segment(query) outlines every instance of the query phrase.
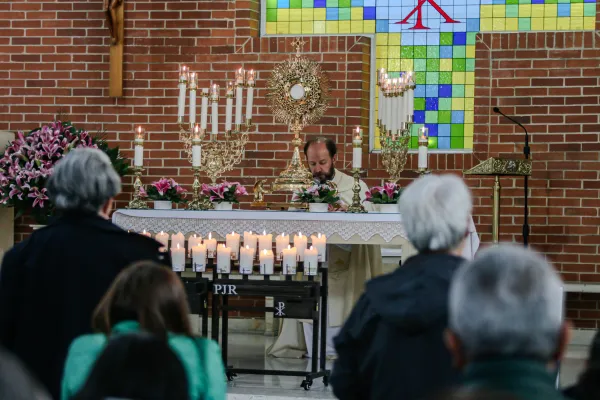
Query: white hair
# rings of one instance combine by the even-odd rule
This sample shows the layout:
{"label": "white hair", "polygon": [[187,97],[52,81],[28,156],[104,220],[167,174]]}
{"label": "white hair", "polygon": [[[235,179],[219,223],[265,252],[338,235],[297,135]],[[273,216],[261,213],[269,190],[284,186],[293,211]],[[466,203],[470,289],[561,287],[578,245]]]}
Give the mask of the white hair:
{"label": "white hair", "polygon": [[70,151],[63,159],[58,162],[47,184],[48,195],[58,210],[75,210],[93,212],[98,212],[105,203],[121,191],[121,179],[113,167],[109,157],[103,151],[93,148],[79,148]]}
{"label": "white hair", "polygon": [[513,245],[505,244],[489,248],[480,252],[473,261],[466,263],[454,276],[449,295],[449,328],[458,336],[469,359],[476,359],[481,357],[502,355],[509,356],[534,357],[549,361],[558,348],[563,316],[563,301],[561,280],[553,268],[543,257],[531,250]]}
{"label": "white hair", "polygon": [[399,200],[399,210],[401,214],[403,224],[409,240],[419,252],[429,251],[451,250],[458,246],[467,234],[469,218],[472,210],[472,202],[470,192],[462,180],[457,175],[447,175],[430,175],[413,181],[403,192]]}

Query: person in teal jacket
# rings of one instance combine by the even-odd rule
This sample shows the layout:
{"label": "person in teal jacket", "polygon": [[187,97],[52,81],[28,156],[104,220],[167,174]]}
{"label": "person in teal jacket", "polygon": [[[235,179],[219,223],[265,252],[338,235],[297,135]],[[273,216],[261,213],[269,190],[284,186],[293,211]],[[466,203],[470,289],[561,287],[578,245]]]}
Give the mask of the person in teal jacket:
{"label": "person in teal jacket", "polygon": [[147,332],[166,339],[171,348],[181,361],[187,376],[190,400],[226,400],[226,384],[225,371],[219,347],[214,341],[192,336],[189,318],[189,310],[185,290],[178,276],[168,268],[152,262],[139,262],[122,271],[118,276],[95,310],[92,325],[97,334],[85,335],[76,338],[70,346],[64,371],[61,390],[61,400],[71,400],[84,385],[95,363],[111,336],[141,331]]}

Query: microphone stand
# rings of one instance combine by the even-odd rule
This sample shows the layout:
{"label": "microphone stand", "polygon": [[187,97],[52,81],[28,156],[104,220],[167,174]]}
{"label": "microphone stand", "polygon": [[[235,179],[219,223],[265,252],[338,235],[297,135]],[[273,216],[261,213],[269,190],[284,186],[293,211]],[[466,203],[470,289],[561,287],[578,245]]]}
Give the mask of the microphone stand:
{"label": "microphone stand", "polygon": [[[524,247],[528,247],[528,240],[530,229],[528,222],[528,175],[524,175],[524,222],[522,231]],[[525,144],[523,150],[526,159],[530,158],[531,151],[529,145],[529,141],[528,132],[526,128],[519,122],[512,118],[504,114],[498,107],[494,107],[493,110],[496,113],[501,115],[512,122],[521,127],[525,133]]]}

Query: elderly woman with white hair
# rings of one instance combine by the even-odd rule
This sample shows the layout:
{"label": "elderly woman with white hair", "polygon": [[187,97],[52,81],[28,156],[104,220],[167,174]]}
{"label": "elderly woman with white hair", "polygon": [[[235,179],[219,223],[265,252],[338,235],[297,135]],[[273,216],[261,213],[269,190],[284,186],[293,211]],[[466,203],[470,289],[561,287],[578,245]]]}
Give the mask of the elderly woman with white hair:
{"label": "elderly woman with white hair", "polygon": [[367,283],[365,292],[357,303],[346,323],[334,341],[338,357],[333,369],[331,380],[334,393],[340,400],[368,399],[372,400],[395,399],[409,400],[424,398],[456,382],[458,374],[452,367],[451,357],[443,342],[443,332],[447,325],[447,297],[452,276],[464,259],[460,256],[468,233],[472,207],[471,194],[461,178],[451,175],[431,175],[416,180],[407,187],[400,198],[399,205],[403,223],[408,239],[418,252],[393,273],[376,278]]}
{"label": "elderly woman with white hair", "polygon": [[121,181],[106,154],[97,149],[83,148],[70,151],[57,165],[47,184],[48,193],[60,216],[49,225],[34,232],[29,238],[15,246],[5,254],[0,271],[0,343],[18,356],[49,390],[53,398],[59,398],[61,377],[69,344],[75,337],[91,332],[91,317],[94,309],[118,273],[132,262],[143,260],[161,261],[160,244],[152,239],[136,234],[129,234],[107,220],[115,197],[121,191]]}

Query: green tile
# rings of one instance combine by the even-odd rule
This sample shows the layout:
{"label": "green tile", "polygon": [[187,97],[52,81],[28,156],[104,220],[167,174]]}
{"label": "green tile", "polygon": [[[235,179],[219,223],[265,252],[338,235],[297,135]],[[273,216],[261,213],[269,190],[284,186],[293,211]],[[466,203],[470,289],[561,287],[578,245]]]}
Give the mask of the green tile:
{"label": "green tile", "polygon": [[506,17],[509,18],[514,18],[519,16],[518,4],[512,4],[511,5],[507,5],[505,9]]}
{"label": "green tile", "polygon": [[395,78],[399,78],[400,76],[400,72],[389,72],[388,75],[388,77],[392,79]]}
{"label": "green tile", "polygon": [[267,21],[270,22],[276,22],[277,20],[277,9],[267,9]]}
{"label": "green tile", "polygon": [[302,0],[302,8],[313,8],[314,4],[314,0]]}
{"label": "green tile", "polygon": [[452,97],[454,98],[458,98],[465,97],[465,86],[461,84],[454,84],[456,85],[452,85]]}
{"label": "green tile", "polygon": [[452,45],[453,43],[453,33],[451,32],[443,32],[441,33],[440,34],[440,45]]}
{"label": "green tile", "polygon": [[410,59],[414,58],[414,46],[402,46],[401,49],[401,58],[404,59]]}
{"label": "green tile", "polygon": [[519,0],[519,4],[531,4],[532,2],[532,0]]}
{"label": "green tile", "polygon": [[439,83],[442,84],[451,84],[452,82],[452,73],[448,71],[441,71],[439,77]]}
{"label": "green tile", "polygon": [[431,84],[435,85],[439,84],[439,72],[427,72],[426,75],[426,84],[431,85]]}
{"label": "green tile", "polygon": [[518,1],[520,0],[506,0],[506,3],[507,5],[518,4]]}
{"label": "green tile", "polygon": [[351,6],[351,0],[339,0],[339,7],[342,8],[350,8]]}
{"label": "green tile", "polygon": [[454,58],[452,63],[454,72],[464,72],[466,69],[466,60],[464,59],[458,59]]}
{"label": "green tile", "polygon": [[452,99],[450,98],[439,98],[439,102],[438,109],[441,110],[451,110],[452,108]]}
{"label": "green tile", "polygon": [[276,0],[267,0],[267,8],[277,8],[278,6],[278,1]]}
{"label": "green tile", "polygon": [[415,46],[414,49],[414,58],[427,58],[427,53],[426,46]]}
{"label": "green tile", "polygon": [[426,82],[426,73],[421,71],[417,72],[415,72],[415,81],[417,85],[424,85]]}
{"label": "green tile", "polygon": [[473,72],[475,69],[475,59],[466,59],[466,72]]}
{"label": "green tile", "polygon": [[453,58],[465,58],[466,56],[466,46],[458,45],[460,46],[453,46]]}
{"label": "green tile", "polygon": [[438,123],[443,124],[447,124],[451,123],[451,111],[439,111],[438,114]]}
{"label": "green tile", "polygon": [[423,98],[415,98],[414,101],[414,109],[417,110],[421,110],[419,111],[425,110],[425,99]]}
{"label": "green tile", "polygon": [[451,127],[451,137],[463,137],[464,135],[464,125],[462,124],[452,124]]}
{"label": "green tile", "polygon": [[339,6],[338,4],[338,0],[326,0],[326,7],[329,8],[334,8]]}
{"label": "green tile", "polygon": [[530,31],[531,29],[531,19],[529,18],[522,17],[518,19],[518,27],[519,31]]}
{"label": "green tile", "polygon": [[439,59],[427,59],[426,63],[427,65],[427,71],[439,71],[440,67],[440,64]]}
{"label": "green tile", "polygon": [[[343,20],[350,20],[351,14],[350,8],[342,8],[340,7],[339,9],[338,20],[342,21]],[[388,48],[388,51],[393,48],[389,47],[391,48]],[[342,1],[344,0],[340,0],[340,4]]]}
{"label": "green tile", "polygon": [[558,0],[545,0],[545,4],[557,4],[558,2]]}
{"label": "green tile", "polygon": [[476,37],[477,33],[475,32],[467,32],[467,39],[466,41],[467,45],[475,45],[476,43]]}
{"label": "green tile", "polygon": [[411,149],[415,149],[418,148],[418,137],[411,137],[410,142],[410,147]]}
{"label": "green tile", "polygon": [[584,6],[584,16],[595,16],[596,14],[596,3],[585,3]]}
{"label": "green tile", "polygon": [[293,9],[297,9],[302,8],[302,0],[290,0],[290,8]]}
{"label": "green tile", "polygon": [[453,149],[463,149],[464,147],[464,137],[451,137],[450,140],[450,147]]}
{"label": "green tile", "polygon": [[428,142],[429,140],[428,147],[430,149],[437,149],[438,147],[438,138],[436,137],[429,137]]}
{"label": "green tile", "polygon": [[438,111],[425,111],[425,123],[438,123]]}
{"label": "green tile", "polygon": [[571,3],[582,3],[585,1],[583,0],[571,0]]}
{"label": "green tile", "polygon": [[426,71],[426,60],[424,59],[414,59],[414,70],[417,71]]}
{"label": "green tile", "polygon": [[427,58],[439,58],[439,46],[427,46]]}
{"label": "green tile", "polygon": [[419,134],[418,129],[424,125],[417,124],[413,124],[411,127],[411,136],[415,137],[418,141],[418,138]]}

